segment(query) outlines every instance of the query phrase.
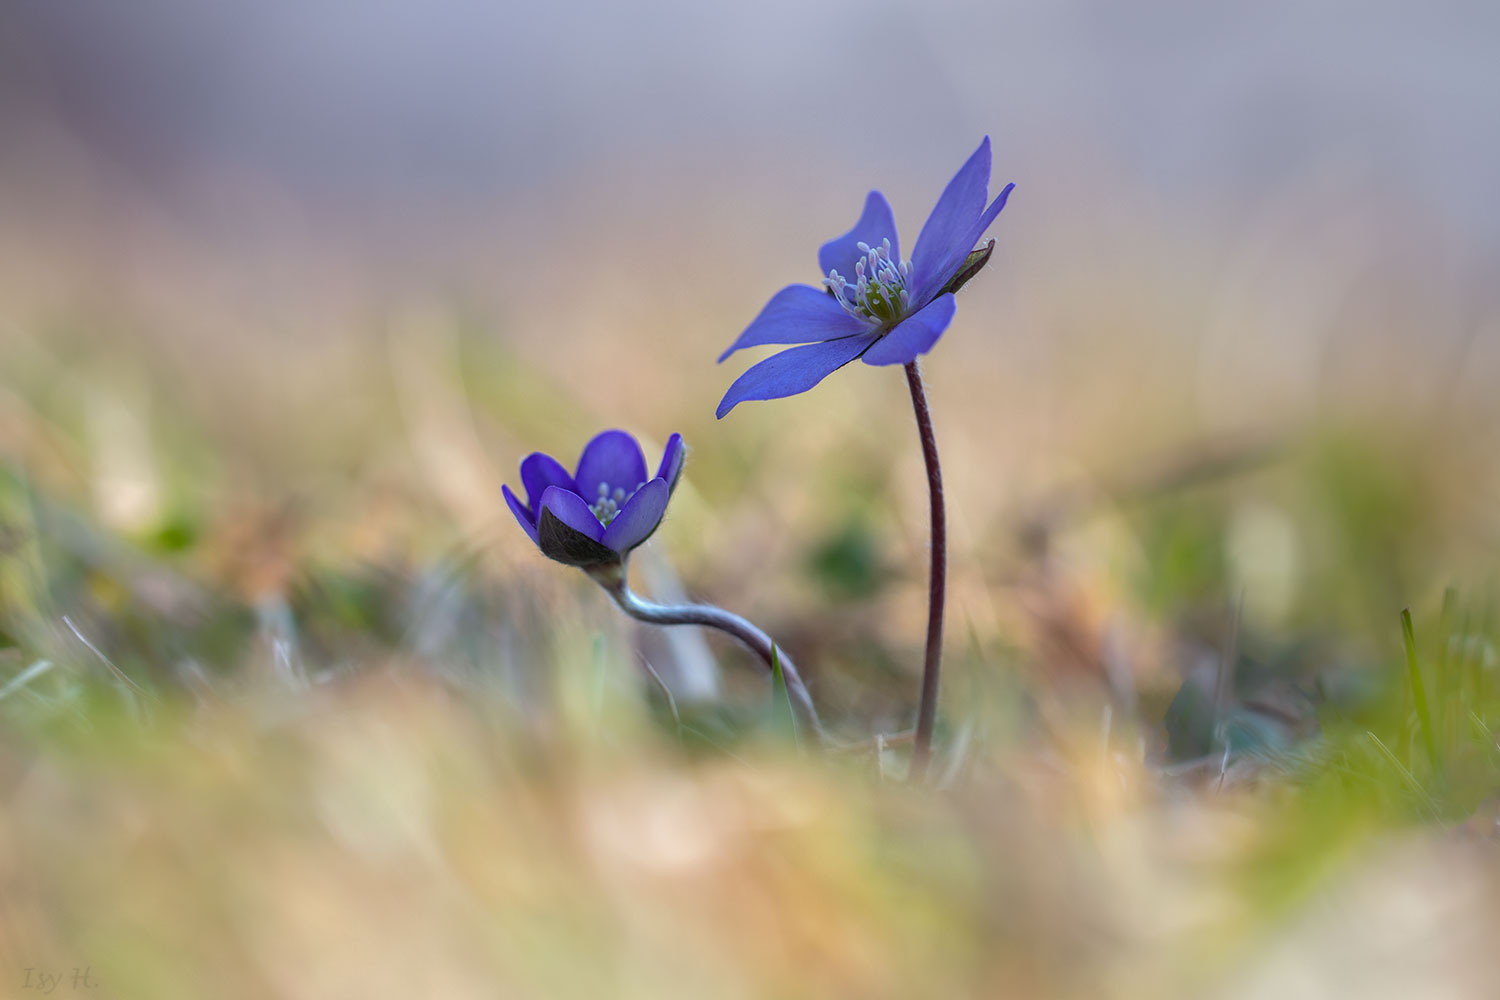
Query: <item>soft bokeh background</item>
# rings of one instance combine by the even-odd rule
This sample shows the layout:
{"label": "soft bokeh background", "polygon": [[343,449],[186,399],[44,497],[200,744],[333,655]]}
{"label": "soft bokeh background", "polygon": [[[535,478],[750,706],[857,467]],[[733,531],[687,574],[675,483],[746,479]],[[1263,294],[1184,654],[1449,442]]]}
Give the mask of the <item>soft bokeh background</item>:
{"label": "soft bokeh background", "polygon": [[[476,2],[65,3],[11,0],[0,11],[0,782],[0,976],[19,992],[30,970],[89,966],[117,996],[709,995],[1474,996],[1490,980],[1495,811],[1493,577],[1497,544],[1500,206],[1500,12],[1489,3],[806,3],[511,6]],[[889,195],[909,246],[944,182],[985,133],[1015,194],[993,231],[998,250],[928,365],[954,525],[940,795],[901,788],[902,750],[803,761],[763,732],[767,685],[751,660],[716,639],[628,628],[581,575],[544,562],[510,520],[498,490],[532,449],[570,457],[599,428],[622,425],[654,447],[679,430],[695,450],[669,519],[633,567],[643,592],[713,600],[756,619],[795,654],[841,741],[903,732],[912,717],[925,608],[925,489],[902,378],[857,364],[801,398],[712,413],[743,361],[712,361],[782,283],[814,280],[817,243],[848,228],[871,186]],[[1441,754],[1425,757],[1396,615],[1413,607]],[[1210,707],[1223,678],[1226,755]]]}

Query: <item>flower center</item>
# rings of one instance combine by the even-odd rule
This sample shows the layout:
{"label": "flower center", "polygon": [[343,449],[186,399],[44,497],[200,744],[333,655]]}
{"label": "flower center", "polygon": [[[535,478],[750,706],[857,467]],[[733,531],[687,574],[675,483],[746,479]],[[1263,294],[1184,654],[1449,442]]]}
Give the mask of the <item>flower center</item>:
{"label": "flower center", "polygon": [[864,256],[855,263],[855,279],[851,281],[832,269],[823,282],[833,294],[845,311],[856,318],[882,325],[893,323],[904,315],[910,303],[908,284],[911,268],[910,261],[899,262],[892,258],[890,240],[885,238],[877,248],[860,241],[857,245]]}
{"label": "flower center", "polygon": [[611,487],[607,482],[599,482],[597,500],[588,508],[606,528],[618,514],[620,510],[637,491],[644,486],[644,482],[638,483],[634,489],[628,491],[621,487]]}

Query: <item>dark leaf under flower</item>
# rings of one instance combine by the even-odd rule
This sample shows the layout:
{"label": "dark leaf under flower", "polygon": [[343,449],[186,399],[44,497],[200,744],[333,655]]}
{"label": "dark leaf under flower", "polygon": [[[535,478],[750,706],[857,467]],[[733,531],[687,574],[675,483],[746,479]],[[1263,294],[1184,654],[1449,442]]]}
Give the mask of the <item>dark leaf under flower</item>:
{"label": "dark leaf under flower", "polygon": [[579,567],[594,566],[620,561],[620,554],[560,520],[551,510],[543,509],[537,524],[537,544],[543,554],[554,560]]}

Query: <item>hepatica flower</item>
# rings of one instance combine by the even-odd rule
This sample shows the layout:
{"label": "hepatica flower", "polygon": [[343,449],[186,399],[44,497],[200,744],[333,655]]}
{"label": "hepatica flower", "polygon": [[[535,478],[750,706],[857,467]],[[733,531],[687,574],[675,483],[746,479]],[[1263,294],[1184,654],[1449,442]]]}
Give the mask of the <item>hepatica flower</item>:
{"label": "hepatica flower", "polygon": [[801,344],[752,366],[733,383],[716,410],[720,419],[741,401],[781,398],[806,391],[837,369],[860,357],[869,365],[905,365],[930,350],[954,318],[955,300],[950,288],[976,244],[1003,207],[1014,185],[1009,185],[987,205],[991,163],[990,141],[987,136],[946,187],[919,234],[910,260],[902,259],[891,207],[880,191],[870,191],[859,219],[849,232],[821,246],[818,265],[824,274],[823,287],[792,285],[779,291],[718,361],[743,348],[772,344]]}
{"label": "hepatica flower", "polygon": [[648,479],[644,453],[634,438],[621,430],[605,430],[586,444],[573,475],[551,456],[535,452],[521,462],[520,473],[527,500],[524,504],[507,485],[501,490],[515,518],[544,555],[559,562],[584,569],[629,617],[658,626],[689,625],[713,628],[735,637],[759,656],[774,677],[779,671],[784,678],[788,697],[819,740],[826,737],[813,701],[793,662],[767,634],[748,621],[722,609],[706,604],[661,605],[641,598],[628,585],[627,561],[629,554],[658,528],[683,469],[685,446],[680,434],[671,434],[655,476]]}
{"label": "hepatica flower", "polygon": [[630,551],[644,542],[658,528],[681,473],[685,450],[680,434],[671,434],[655,477],[649,477],[642,449],[632,436],[621,430],[607,430],[586,444],[573,475],[551,456],[536,452],[521,462],[520,473],[527,500],[524,505],[507,485],[501,490],[514,516],[545,556],[566,564],[587,568],[623,563]]}

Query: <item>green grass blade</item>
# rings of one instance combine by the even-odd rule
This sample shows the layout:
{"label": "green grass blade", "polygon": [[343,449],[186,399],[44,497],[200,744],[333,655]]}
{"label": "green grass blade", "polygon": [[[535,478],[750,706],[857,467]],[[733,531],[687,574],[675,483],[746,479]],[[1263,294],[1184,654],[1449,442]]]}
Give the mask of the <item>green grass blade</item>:
{"label": "green grass blade", "polygon": [[780,736],[787,738],[792,744],[800,749],[801,744],[796,716],[793,710],[779,654],[779,650],[773,643],[772,650],[772,686],[771,728]]}
{"label": "green grass blade", "polygon": [[1403,609],[1401,613],[1402,630],[1411,688],[1426,751],[1430,765],[1436,771],[1439,764],[1435,735],[1419,664],[1410,609]]}

